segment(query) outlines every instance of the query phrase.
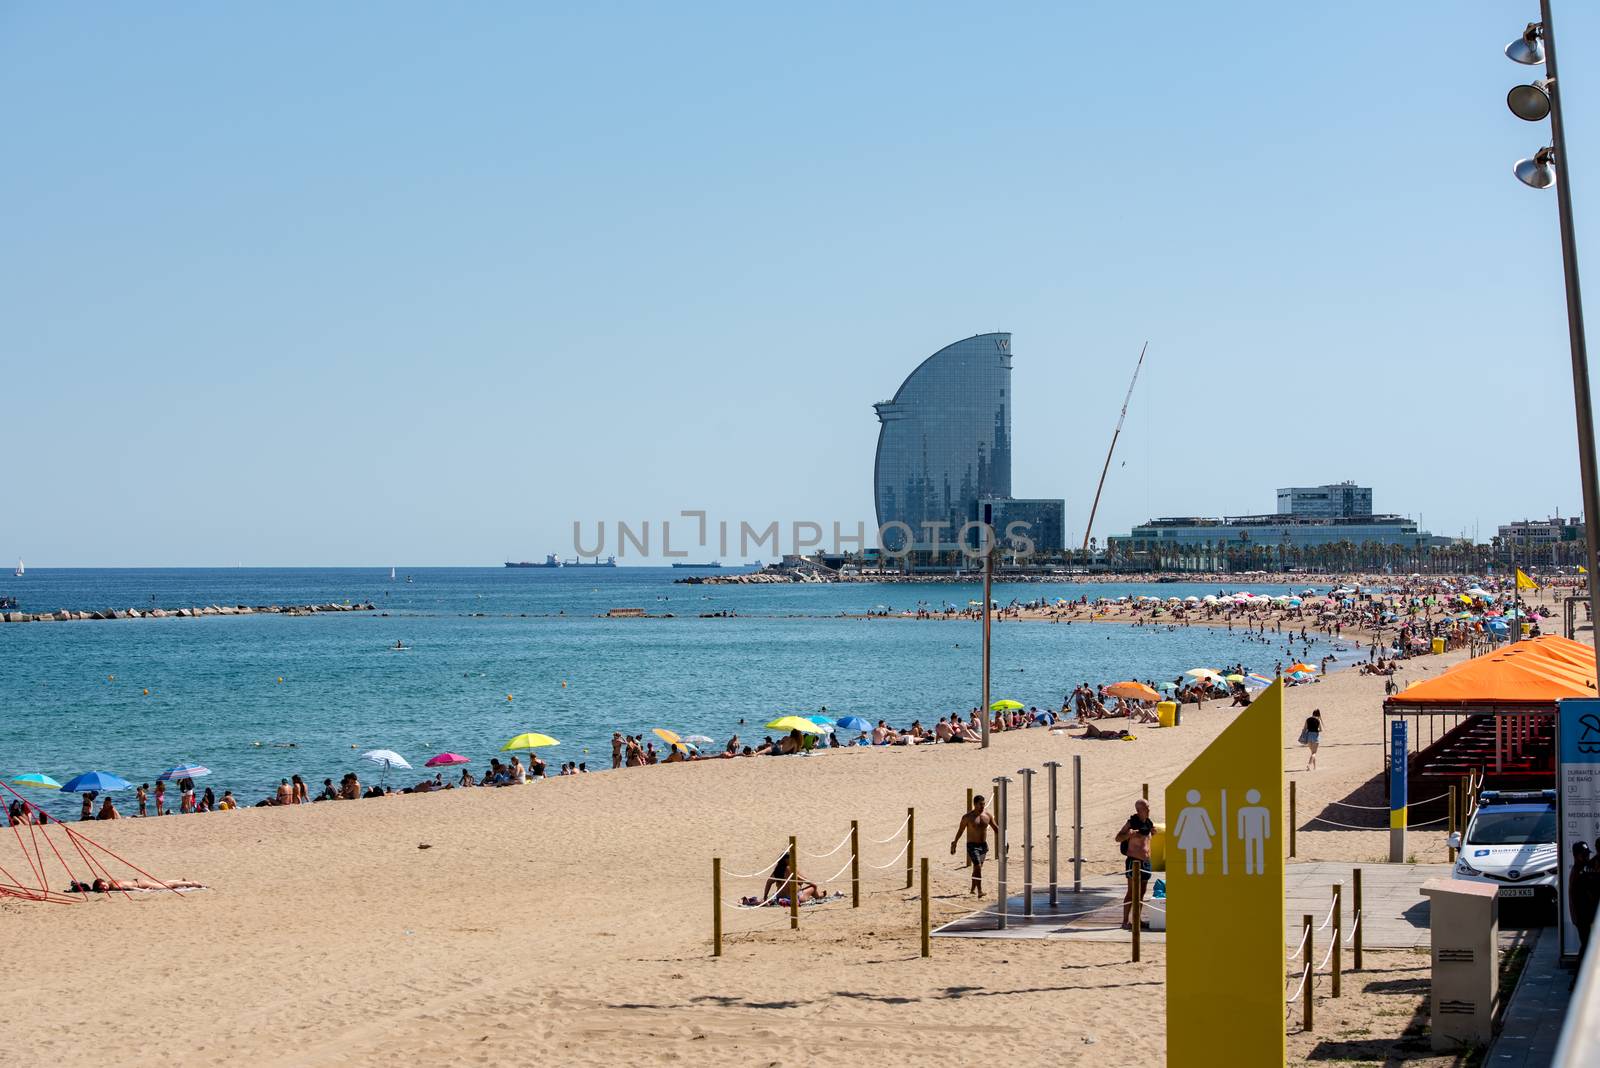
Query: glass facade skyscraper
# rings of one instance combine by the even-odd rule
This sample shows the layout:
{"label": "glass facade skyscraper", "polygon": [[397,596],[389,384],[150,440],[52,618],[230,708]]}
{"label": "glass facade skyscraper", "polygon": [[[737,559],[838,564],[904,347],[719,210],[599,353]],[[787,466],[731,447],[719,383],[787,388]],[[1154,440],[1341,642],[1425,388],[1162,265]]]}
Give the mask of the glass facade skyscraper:
{"label": "glass facade skyscraper", "polygon": [[964,524],[978,520],[978,500],[1011,496],[1011,333],[986,333],[951,344],[928,357],[907,377],[891,400],[874,405],[881,427],[876,457],[874,486],[877,518],[883,547],[892,552],[954,548]]}

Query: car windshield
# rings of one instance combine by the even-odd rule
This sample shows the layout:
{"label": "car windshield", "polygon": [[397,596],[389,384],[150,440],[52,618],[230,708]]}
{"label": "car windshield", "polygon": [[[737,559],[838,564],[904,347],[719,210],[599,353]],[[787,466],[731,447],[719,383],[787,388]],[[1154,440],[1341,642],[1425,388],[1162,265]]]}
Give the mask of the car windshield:
{"label": "car windshield", "polygon": [[1553,844],[1556,839],[1556,812],[1552,809],[1512,811],[1499,811],[1485,807],[1478,813],[1471,826],[1467,840],[1468,844],[1490,846],[1536,844]]}

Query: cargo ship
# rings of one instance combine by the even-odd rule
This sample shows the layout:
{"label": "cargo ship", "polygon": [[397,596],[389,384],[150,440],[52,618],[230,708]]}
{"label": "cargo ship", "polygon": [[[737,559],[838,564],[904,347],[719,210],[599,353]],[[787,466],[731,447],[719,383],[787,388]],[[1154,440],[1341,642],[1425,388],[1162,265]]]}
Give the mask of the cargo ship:
{"label": "cargo ship", "polygon": [[562,562],[560,566],[567,567],[582,567],[586,568],[593,567],[613,568],[617,566],[614,556],[609,556],[602,562],[597,556],[593,561],[588,561],[578,558]]}
{"label": "cargo ship", "polygon": [[518,562],[506,561],[504,566],[508,568],[556,568],[562,566],[555,554],[547,554],[545,561],[541,563],[537,563],[530,561],[522,561]]}
{"label": "cargo ship", "polygon": [[705,562],[707,563],[674,562],[670,565],[674,568],[701,569],[721,569],[724,565],[719,561]]}

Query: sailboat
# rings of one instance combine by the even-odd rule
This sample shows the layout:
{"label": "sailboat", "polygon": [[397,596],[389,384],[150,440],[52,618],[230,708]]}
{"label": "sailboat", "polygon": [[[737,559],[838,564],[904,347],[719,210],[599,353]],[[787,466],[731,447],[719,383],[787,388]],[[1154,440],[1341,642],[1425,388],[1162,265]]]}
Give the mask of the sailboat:
{"label": "sailboat", "polygon": [[396,569],[392,566],[390,570],[390,580],[393,581],[396,579]]}
{"label": "sailboat", "polygon": [[24,565],[22,560],[19,556],[18,564],[14,572],[14,577],[21,577],[24,575],[25,571]]}

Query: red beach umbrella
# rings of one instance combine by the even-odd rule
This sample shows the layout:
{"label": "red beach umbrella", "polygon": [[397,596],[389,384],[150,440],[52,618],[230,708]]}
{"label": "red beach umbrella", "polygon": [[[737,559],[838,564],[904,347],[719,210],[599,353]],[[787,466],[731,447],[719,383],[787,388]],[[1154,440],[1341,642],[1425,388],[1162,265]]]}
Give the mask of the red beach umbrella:
{"label": "red beach umbrella", "polygon": [[425,762],[425,767],[432,767],[451,766],[465,764],[470,762],[470,758],[454,753],[447,752],[436,755]]}

